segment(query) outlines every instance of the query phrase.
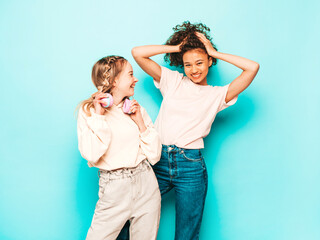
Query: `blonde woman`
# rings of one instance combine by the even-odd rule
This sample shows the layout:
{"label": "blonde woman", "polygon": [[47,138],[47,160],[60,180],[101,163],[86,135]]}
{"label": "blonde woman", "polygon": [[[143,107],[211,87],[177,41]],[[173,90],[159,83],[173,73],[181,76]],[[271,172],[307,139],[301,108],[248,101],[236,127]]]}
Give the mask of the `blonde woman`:
{"label": "blonde woman", "polygon": [[[82,102],[78,117],[78,138],[80,154],[88,161],[88,166],[99,168],[99,199],[96,206],[91,226],[87,235],[88,240],[110,239],[115,240],[127,220],[130,220],[130,239],[142,240],[156,239],[159,223],[161,198],[156,177],[150,165],[159,161],[161,153],[161,143],[158,135],[154,128],[151,120],[147,113],[136,100],[132,100],[129,109],[129,114],[124,111],[124,103],[129,97],[134,95],[134,87],[138,80],[134,76],[131,64],[121,56],[109,56],[99,60],[92,68],[92,80],[98,92],[94,93],[91,98]],[[105,99],[113,99],[113,105],[105,108]]]}

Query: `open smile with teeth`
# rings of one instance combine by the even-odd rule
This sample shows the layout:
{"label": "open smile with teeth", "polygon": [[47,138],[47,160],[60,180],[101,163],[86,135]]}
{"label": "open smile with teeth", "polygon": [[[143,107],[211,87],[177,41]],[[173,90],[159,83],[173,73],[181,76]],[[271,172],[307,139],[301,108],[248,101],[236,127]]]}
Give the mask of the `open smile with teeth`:
{"label": "open smile with teeth", "polygon": [[192,77],[195,78],[199,78],[201,74],[199,73],[195,74],[191,74]]}

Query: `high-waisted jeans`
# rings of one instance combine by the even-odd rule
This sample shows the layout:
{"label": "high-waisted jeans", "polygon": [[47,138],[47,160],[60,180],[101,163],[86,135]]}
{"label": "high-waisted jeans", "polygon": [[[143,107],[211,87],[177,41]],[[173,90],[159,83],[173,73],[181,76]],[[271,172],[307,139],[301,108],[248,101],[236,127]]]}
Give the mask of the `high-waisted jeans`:
{"label": "high-waisted jeans", "polygon": [[[206,166],[202,155],[200,149],[188,149],[180,148],[174,145],[163,145],[161,159],[157,164],[153,166],[158,182],[161,194],[162,195],[174,188],[176,200],[175,202],[176,212],[176,219],[175,240],[192,240],[199,239],[199,235],[203,212],[207,190],[208,180]],[[128,239],[128,234],[125,233],[126,229],[123,229],[117,240]]]}

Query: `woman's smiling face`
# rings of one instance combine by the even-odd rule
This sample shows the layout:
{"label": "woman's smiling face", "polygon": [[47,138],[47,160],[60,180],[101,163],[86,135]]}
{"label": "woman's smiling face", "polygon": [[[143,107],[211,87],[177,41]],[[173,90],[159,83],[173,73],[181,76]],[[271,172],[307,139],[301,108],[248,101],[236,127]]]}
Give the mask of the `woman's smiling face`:
{"label": "woman's smiling face", "polygon": [[212,64],[212,59],[208,57],[208,55],[203,49],[199,48],[195,49],[193,49],[188,51],[184,53],[183,58],[184,67],[184,71],[187,77],[189,77],[194,83],[202,85],[207,85],[207,76],[209,69],[209,68]]}
{"label": "woman's smiling face", "polygon": [[116,81],[115,86],[113,91],[117,91],[126,97],[133,96],[134,94],[134,88],[137,81],[138,83],[138,79],[134,77],[133,72],[133,70],[131,65],[128,61],[123,68],[123,69]]}

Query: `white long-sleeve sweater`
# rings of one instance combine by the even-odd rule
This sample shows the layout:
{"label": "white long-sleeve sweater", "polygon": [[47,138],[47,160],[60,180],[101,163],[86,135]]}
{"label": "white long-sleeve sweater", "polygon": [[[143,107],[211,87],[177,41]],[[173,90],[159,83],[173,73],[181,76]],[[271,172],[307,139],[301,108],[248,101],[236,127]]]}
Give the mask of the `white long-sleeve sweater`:
{"label": "white long-sleeve sweater", "polygon": [[101,115],[94,113],[93,107],[91,110],[91,116],[87,116],[81,107],[79,111],[77,128],[78,134],[78,144],[81,155],[87,160],[90,167],[96,167],[105,170],[113,170],[121,168],[130,168],[135,167],[146,158],[152,165],[159,161],[161,154],[161,144],[159,136],[153,126],[152,120],[150,118],[144,108],[141,107],[141,113],[145,124],[147,128],[143,133],[140,133],[138,127],[128,114],[123,113],[122,108],[123,102],[118,105],[114,105],[106,111],[105,115]]}

